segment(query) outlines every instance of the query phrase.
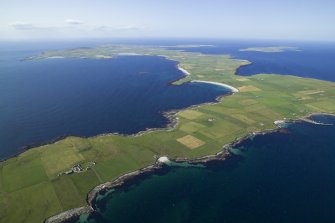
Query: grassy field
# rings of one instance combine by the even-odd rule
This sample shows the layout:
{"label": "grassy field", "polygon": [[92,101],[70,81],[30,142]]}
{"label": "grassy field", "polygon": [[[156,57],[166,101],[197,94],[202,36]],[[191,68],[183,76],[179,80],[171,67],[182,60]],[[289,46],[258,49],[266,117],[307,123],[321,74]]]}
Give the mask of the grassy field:
{"label": "grassy field", "polygon": [[[248,64],[248,61],[236,60],[224,55],[206,55],[176,51],[170,51],[159,48],[102,46],[94,49],[82,49],[63,51],[52,51],[42,54],[34,59],[56,56],[98,58],[105,58],[114,57],[119,53],[136,53],[148,55],[164,55],[169,59],[179,61],[181,66],[189,71],[191,75],[173,84],[181,84],[190,80],[202,80],[222,82],[240,89],[238,93],[224,98],[218,103],[180,111],[177,115],[179,122],[174,130],[163,130],[151,132],[137,136],[126,136],[113,135],[88,138],[68,137],[54,144],[47,145],[29,150],[0,164],[0,222],[41,222],[46,218],[57,213],[86,204],[86,195],[95,186],[107,181],[111,181],[122,174],[147,166],[155,161],[155,156],[184,157],[193,158],[215,153],[221,150],[223,145],[254,131],[260,131],[275,128],[274,121],[280,119],[296,119],[315,112],[335,113],[335,84],[323,81],[287,76],[261,74],[248,77],[241,77],[233,74],[239,66]],[[62,172],[67,170],[77,163],[86,163],[93,160],[97,163],[92,169],[83,173],[57,176]]]}

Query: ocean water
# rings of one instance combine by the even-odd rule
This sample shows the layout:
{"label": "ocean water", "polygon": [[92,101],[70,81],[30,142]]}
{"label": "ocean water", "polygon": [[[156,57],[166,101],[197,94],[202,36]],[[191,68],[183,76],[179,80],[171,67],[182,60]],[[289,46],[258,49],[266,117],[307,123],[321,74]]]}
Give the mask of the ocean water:
{"label": "ocean water", "polygon": [[97,212],[92,216],[83,215],[77,223],[108,223],[117,222],[128,223],[133,222],[146,223],[155,222],[166,223],[170,222],[179,223],[248,223],[269,222],[273,223],[320,222],[334,222],[335,216],[335,117],[329,116],[314,116],[315,120],[334,125],[324,126],[300,122],[291,124],[279,132],[258,136],[244,141],[232,149],[233,156],[224,161],[210,163],[206,168],[178,167],[168,167],[159,174],[147,176],[128,185],[117,189],[113,192],[103,194],[96,202]]}
{"label": "ocean water", "polygon": [[[237,72],[238,75],[247,76],[261,73],[265,73],[285,75],[292,75],[302,77],[311,78],[335,82],[335,68],[333,60],[335,57],[335,43],[298,42],[270,41],[202,41],[197,44],[211,44],[214,46],[207,46],[187,48],[183,48],[169,47],[169,49],[177,49],[189,52],[200,52],[206,54],[229,54],[233,57],[239,59],[244,59],[250,61],[252,64],[240,68]],[[250,47],[268,47],[270,46],[286,46],[297,47],[300,51],[289,51],[273,53],[257,52],[241,52],[240,49],[244,49]]]}
{"label": "ocean water", "polygon": [[213,85],[201,83],[189,83],[178,86],[170,86],[172,81],[182,78],[184,74],[176,68],[177,62],[168,60],[162,57],[138,56],[122,56],[108,60],[84,59],[53,59],[30,61],[21,61],[21,59],[39,52],[43,47],[34,49],[16,50],[6,49],[1,51],[0,60],[0,161],[23,151],[24,147],[46,143],[59,137],[70,135],[87,137],[105,133],[133,134],[151,128],[161,128],[166,126],[170,121],[162,114],[167,111],[183,108],[207,102],[213,102],[219,96],[231,93],[228,89]]}

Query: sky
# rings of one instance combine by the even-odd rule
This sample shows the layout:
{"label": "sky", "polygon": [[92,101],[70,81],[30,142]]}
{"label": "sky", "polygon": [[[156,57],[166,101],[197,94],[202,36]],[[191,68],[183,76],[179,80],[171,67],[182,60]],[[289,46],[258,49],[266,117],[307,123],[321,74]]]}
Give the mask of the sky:
{"label": "sky", "polygon": [[335,41],[335,0],[329,0],[188,0],[0,0],[0,40],[64,39],[91,38],[153,38],[158,37],[170,38],[220,38],[298,40],[329,41]]}

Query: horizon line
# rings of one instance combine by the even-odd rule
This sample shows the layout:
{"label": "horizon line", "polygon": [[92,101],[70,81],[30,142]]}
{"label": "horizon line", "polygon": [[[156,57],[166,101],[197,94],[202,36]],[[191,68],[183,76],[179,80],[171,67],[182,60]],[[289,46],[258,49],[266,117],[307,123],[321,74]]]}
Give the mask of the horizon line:
{"label": "horizon line", "polygon": [[10,38],[2,39],[0,37],[0,42],[64,42],[79,41],[77,40],[84,41],[98,41],[133,40],[190,40],[197,41],[214,40],[219,41],[217,40],[226,41],[265,41],[288,42],[307,42],[330,43],[335,43],[335,40],[317,39],[295,39],[263,38],[247,38],[235,37],[237,38],[227,37],[78,37],[72,38],[30,38],[14,39]]}

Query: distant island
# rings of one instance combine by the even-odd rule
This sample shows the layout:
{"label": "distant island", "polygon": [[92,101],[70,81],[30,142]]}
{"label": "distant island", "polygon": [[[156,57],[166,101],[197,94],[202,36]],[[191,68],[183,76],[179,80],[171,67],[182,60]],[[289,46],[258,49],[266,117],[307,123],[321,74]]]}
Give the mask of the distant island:
{"label": "distant island", "polygon": [[184,45],[178,45],[160,46],[163,48],[191,48],[206,47],[215,47],[214,45],[204,44],[186,44]]}
{"label": "distant island", "polygon": [[[54,215],[48,222],[60,222],[70,217],[75,217],[84,212],[93,211],[91,204],[98,192],[110,186],[121,185],[129,177],[153,170],[167,160],[186,161],[198,163],[213,159],[224,159],[231,144],[249,136],[277,130],[277,124],[283,121],[304,119],[314,113],[335,114],[335,83],[319,80],[270,74],[261,74],[244,77],[235,74],[239,67],[251,63],[245,60],[234,59],[227,55],[209,55],[171,50],[158,47],[115,45],[105,45],[99,47],[49,51],[27,58],[33,60],[72,58],[84,59],[111,60],[115,57],[127,55],[139,55],[162,56],[179,62],[180,68],[189,75],[172,83],[176,85],[194,81],[206,82],[229,87],[234,90],[231,95],[218,99],[218,103],[204,104],[199,106],[171,112],[166,114],[172,123],[164,129],[153,129],[128,136],[109,134],[89,138],[69,137],[54,143],[30,149],[0,164],[0,218],[5,222],[40,222]],[[264,48],[248,48],[243,51],[281,52],[285,50],[298,50],[291,47],[266,47]],[[33,200],[34,206],[26,205]],[[89,168],[83,168],[89,164]],[[55,215],[67,211],[60,215]]]}
{"label": "distant island", "polygon": [[295,47],[283,46],[274,46],[272,47],[253,47],[242,49],[239,50],[243,52],[249,51],[258,52],[270,53],[274,53],[290,51],[300,51],[299,48]]}

